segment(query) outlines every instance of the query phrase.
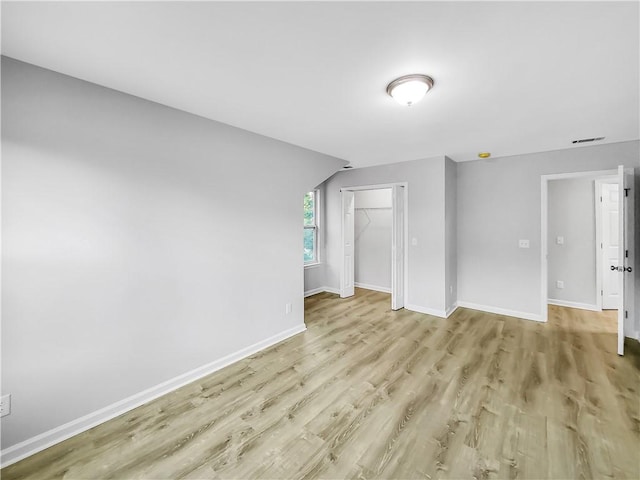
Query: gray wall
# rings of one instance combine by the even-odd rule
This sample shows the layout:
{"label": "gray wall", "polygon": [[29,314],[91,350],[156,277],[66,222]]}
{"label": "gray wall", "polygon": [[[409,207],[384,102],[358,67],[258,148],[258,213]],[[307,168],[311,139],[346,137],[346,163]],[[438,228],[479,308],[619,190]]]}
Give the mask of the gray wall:
{"label": "gray wall", "polygon": [[[1,419],[3,449],[304,323],[303,318],[302,199],[304,194],[341,167],[345,162],[9,59],[2,58],[2,393],[12,393],[12,414]],[[285,315],[285,303],[293,303],[293,313]]]}
{"label": "gray wall", "polygon": [[[595,180],[588,178],[554,180],[548,182],[548,299],[582,304],[593,308],[597,308],[595,241],[596,243],[595,216]],[[557,280],[564,281],[564,289],[559,289],[556,285]],[[562,236],[564,241],[561,245],[557,243],[557,236]]]}
{"label": "gray wall", "polygon": [[[445,157],[436,157],[427,159],[338,172],[326,182],[326,263],[325,278],[326,286],[339,290],[340,280],[340,232],[341,224],[340,201],[340,187],[362,186],[403,182],[408,182],[408,235],[409,239],[408,256],[408,306],[444,315],[446,307],[445,288],[445,266],[446,262],[445,241]],[[417,245],[411,245],[411,238],[417,239]]]}
{"label": "gray wall", "polygon": [[[541,217],[541,175],[547,174],[616,169],[619,164],[636,168],[636,185],[640,174],[639,141],[634,141],[577,148],[479,161],[461,163],[457,164],[458,184],[457,206],[458,212],[458,300],[487,306],[540,315],[541,275],[540,257]],[[518,249],[518,239],[530,239],[531,249]],[[640,330],[636,314],[634,330]],[[636,206],[640,196],[636,188]]]}
{"label": "gray wall", "polygon": [[310,293],[318,289],[323,289],[325,285],[325,277],[324,273],[325,271],[325,267],[323,263],[315,265],[304,267],[304,290],[305,294]]}
{"label": "gray wall", "polygon": [[364,286],[376,287],[383,290],[391,290],[391,246],[392,224],[392,202],[391,189],[379,189],[377,190],[355,191],[355,282]]}
{"label": "gray wall", "polygon": [[445,161],[445,243],[446,266],[445,271],[446,276],[445,285],[446,308],[448,312],[454,308],[457,301],[457,209],[456,205],[457,189],[457,164],[447,157]]}

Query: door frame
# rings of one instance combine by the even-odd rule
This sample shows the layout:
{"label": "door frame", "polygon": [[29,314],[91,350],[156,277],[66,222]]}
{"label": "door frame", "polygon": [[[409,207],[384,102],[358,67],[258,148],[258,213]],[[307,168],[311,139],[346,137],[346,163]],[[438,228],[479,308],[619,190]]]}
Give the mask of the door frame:
{"label": "door frame", "polygon": [[[598,200],[602,193],[602,185],[607,184],[619,184],[619,180],[617,175],[602,177],[595,179],[595,217],[596,239],[596,292],[603,292],[603,271],[602,267],[603,263],[603,249],[598,247],[602,242],[602,203]],[[602,294],[597,295],[597,296],[597,307],[602,312],[603,302]]]}
{"label": "door frame", "polygon": [[355,192],[348,190],[344,191],[340,190],[341,217],[341,249],[340,288],[339,293],[341,298],[347,298],[355,295]]}
{"label": "door frame", "polygon": [[[392,183],[378,184],[351,186],[340,187],[340,194],[342,199],[342,192],[347,191],[357,192],[356,191],[385,189],[395,187],[403,187],[403,208],[404,212],[403,238],[403,292],[402,297],[404,306],[407,304],[408,296],[408,215],[409,211],[408,200],[408,182],[394,182]],[[344,260],[342,257],[341,264],[340,279],[344,277]],[[394,291],[393,287],[391,292],[392,298],[399,293]],[[341,242],[343,242],[344,234],[341,226]],[[392,262],[396,261],[395,255],[392,255]],[[396,207],[392,204],[392,208]]]}
{"label": "door frame", "polygon": [[[541,256],[540,261],[541,267],[540,320],[544,322],[548,322],[548,181],[553,180],[583,178],[589,178],[596,180],[606,177],[619,175],[617,169],[609,170],[577,172],[554,174],[541,175]],[[596,235],[598,235],[598,231],[596,227]],[[601,298],[599,304],[601,307]],[[598,273],[596,276],[598,281]]]}

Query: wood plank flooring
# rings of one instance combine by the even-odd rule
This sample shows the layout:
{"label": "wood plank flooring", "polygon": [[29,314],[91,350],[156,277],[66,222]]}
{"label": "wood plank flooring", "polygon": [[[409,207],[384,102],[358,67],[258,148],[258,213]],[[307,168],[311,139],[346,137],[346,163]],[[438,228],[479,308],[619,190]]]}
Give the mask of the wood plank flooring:
{"label": "wood plank flooring", "polygon": [[640,478],[640,355],[635,351],[622,358],[616,355],[615,318],[611,315],[551,306],[549,323],[544,324],[460,308],[447,320],[402,310],[393,313],[387,294],[358,289],[355,297],[343,300],[332,294],[319,294],[305,300],[308,331],[2,470],[2,480],[59,478],[78,479],[244,478],[299,479],[324,478],[509,478],[513,479]]}

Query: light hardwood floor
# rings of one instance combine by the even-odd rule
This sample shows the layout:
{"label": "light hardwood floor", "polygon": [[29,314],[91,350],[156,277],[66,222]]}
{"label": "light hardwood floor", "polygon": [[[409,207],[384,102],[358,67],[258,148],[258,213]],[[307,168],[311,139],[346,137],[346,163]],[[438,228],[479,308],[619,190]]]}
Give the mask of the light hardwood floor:
{"label": "light hardwood floor", "polygon": [[617,357],[614,316],[551,306],[549,323],[544,324],[460,308],[447,320],[407,311],[391,312],[389,295],[358,289],[355,297],[343,300],[332,294],[319,294],[305,300],[308,331],[9,467],[1,472],[2,479],[89,478],[236,478],[530,478],[640,478],[640,355],[631,351],[626,357]]}

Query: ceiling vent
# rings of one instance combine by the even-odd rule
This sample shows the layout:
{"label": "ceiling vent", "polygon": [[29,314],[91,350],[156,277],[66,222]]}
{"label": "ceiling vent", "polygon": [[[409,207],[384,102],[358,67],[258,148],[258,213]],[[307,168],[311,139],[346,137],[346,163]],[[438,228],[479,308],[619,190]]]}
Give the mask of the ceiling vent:
{"label": "ceiling vent", "polygon": [[589,142],[600,141],[604,139],[606,137],[596,137],[592,138],[589,138],[574,140],[573,139],[572,144],[588,143]]}

